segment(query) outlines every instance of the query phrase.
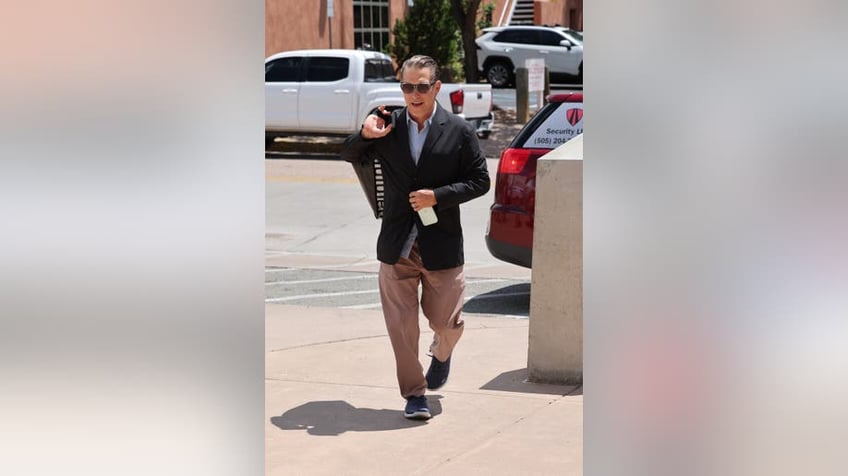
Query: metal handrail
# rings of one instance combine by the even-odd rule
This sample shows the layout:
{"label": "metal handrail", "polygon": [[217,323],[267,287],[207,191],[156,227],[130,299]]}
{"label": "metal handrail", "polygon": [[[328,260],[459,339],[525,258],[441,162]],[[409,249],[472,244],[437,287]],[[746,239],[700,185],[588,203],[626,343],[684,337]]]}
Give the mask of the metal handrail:
{"label": "metal handrail", "polygon": [[[502,26],[504,25],[503,21],[504,15],[509,9],[509,15],[507,18],[507,24],[510,22],[514,11],[515,4],[515,0],[507,0],[504,5],[504,7],[499,18],[498,22],[498,26]],[[511,9],[510,7],[511,4]]]}

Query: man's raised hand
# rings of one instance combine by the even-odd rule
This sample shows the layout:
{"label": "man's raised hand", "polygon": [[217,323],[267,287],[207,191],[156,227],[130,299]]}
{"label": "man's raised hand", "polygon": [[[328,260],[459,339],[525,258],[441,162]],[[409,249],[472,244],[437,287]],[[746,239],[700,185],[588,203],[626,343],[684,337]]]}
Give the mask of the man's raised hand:
{"label": "man's raised hand", "polygon": [[393,126],[390,124],[386,125],[386,120],[391,117],[391,112],[385,110],[385,106],[380,105],[378,109],[379,114],[371,114],[367,117],[362,126],[361,133],[362,137],[369,139],[374,139],[383,137],[390,133]]}

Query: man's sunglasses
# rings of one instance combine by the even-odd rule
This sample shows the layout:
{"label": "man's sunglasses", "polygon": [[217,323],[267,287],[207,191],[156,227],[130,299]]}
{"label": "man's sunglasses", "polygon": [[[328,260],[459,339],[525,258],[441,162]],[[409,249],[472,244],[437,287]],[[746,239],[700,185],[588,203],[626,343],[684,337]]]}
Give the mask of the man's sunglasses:
{"label": "man's sunglasses", "polygon": [[410,83],[402,83],[400,84],[402,91],[406,94],[410,94],[417,89],[418,93],[423,94],[428,93],[434,83],[416,83],[418,84]]}

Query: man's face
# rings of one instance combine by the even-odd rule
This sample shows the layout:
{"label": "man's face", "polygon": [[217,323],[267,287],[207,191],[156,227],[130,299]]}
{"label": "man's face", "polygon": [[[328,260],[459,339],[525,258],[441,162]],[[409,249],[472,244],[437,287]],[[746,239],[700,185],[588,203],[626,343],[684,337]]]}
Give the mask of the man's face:
{"label": "man's face", "polygon": [[[441,81],[436,81],[429,89],[427,93],[420,93],[418,86],[410,93],[404,92],[404,97],[410,116],[416,120],[421,121],[428,119],[433,112],[437,94],[441,85]],[[415,85],[421,84],[426,85],[430,85],[431,70],[428,68],[407,68],[403,73],[401,80],[402,85],[408,83]]]}

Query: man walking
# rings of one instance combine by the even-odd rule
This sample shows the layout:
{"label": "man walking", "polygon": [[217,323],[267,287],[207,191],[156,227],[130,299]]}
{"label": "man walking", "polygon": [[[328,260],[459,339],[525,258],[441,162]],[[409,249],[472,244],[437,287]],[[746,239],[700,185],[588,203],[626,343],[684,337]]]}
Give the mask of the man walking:
{"label": "man walking", "polygon": [[[426,389],[437,389],[446,383],[450,369],[452,353],[463,331],[461,315],[465,289],[463,240],[459,204],[485,194],[489,190],[490,180],[485,159],[472,126],[464,120],[444,110],[435,100],[442,83],[438,78],[438,65],[431,57],[416,55],[405,61],[400,69],[401,85],[407,107],[388,113],[381,106],[379,115],[369,115],[359,132],[346,139],[340,156],[351,163],[369,160],[366,152],[379,158],[385,183],[383,219],[377,243],[377,257],[380,262],[379,285],[384,318],[394,353],[400,393],[407,401],[403,416],[415,419],[427,419],[431,416],[425,395]],[[419,283],[422,289],[420,306],[435,335],[430,346],[431,363],[425,376],[418,356],[419,326]]]}

